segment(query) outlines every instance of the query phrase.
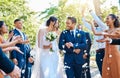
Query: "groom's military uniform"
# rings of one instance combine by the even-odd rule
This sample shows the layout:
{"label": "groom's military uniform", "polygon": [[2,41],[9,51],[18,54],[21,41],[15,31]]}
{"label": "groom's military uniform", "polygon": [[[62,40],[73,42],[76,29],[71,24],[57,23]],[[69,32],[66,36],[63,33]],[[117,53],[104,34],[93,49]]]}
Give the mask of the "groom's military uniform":
{"label": "groom's military uniform", "polygon": [[[83,49],[87,48],[86,47],[86,37],[84,32],[82,31],[80,31],[76,29],[77,30],[75,30],[71,32],[71,30],[66,30],[61,33],[59,41],[59,48],[60,50],[64,50],[65,51],[64,60],[64,65],[67,77],[68,78],[81,78],[82,70],[82,66],[84,63],[85,62],[83,58],[83,52],[84,54]],[[70,42],[73,44],[73,47],[67,48],[68,47],[64,45],[67,43]],[[75,49],[79,49],[81,50],[79,54],[75,53],[74,50]]]}

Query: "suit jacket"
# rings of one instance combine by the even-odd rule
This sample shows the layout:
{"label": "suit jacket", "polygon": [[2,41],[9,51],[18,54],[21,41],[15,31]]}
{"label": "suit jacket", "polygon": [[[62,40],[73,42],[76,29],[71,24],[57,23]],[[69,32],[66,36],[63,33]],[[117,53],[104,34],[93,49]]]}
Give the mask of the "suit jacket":
{"label": "suit jacket", "polygon": [[[30,57],[30,53],[31,49],[30,44],[26,44],[27,49],[26,47],[26,53],[27,57],[25,58],[29,58]],[[26,62],[27,63],[26,67],[31,67],[33,63],[30,63],[28,59]],[[32,57],[32,56],[31,55],[31,57]]]}
{"label": "suit jacket", "polygon": [[[83,64],[84,62],[83,57],[83,53],[82,49],[85,49],[86,47],[86,40],[85,33],[82,31],[80,31],[76,29],[75,33],[75,37],[72,35],[71,34],[70,30],[66,30],[61,33],[59,41],[59,49],[61,50],[65,50],[66,52],[64,58],[64,62],[69,63],[75,62],[75,63],[79,64]],[[68,42],[72,42],[73,43],[73,47],[69,48],[66,47],[65,44],[66,43]],[[72,51],[75,49],[81,49],[81,52],[78,54],[77,54],[74,52]]]}
{"label": "suit jacket", "polygon": [[112,43],[110,44],[119,45],[120,45],[120,39],[112,39]]}
{"label": "suit jacket", "polygon": [[86,40],[87,46],[85,50],[87,51],[85,53],[89,54],[88,55],[89,58],[90,56],[91,43],[92,42],[90,36],[91,35],[87,32],[85,32],[86,36]]}
{"label": "suit jacket", "polygon": [[[30,53],[27,53],[27,48],[28,50],[27,44],[16,44],[15,46],[19,47],[20,49],[24,54],[22,54],[18,52],[15,50],[14,49],[11,53],[11,59],[12,59],[16,58],[18,61],[18,67],[20,68],[24,68],[22,67],[26,65],[26,60],[27,62],[29,55],[30,57]],[[14,36],[16,36],[20,35],[21,36],[20,32],[18,30],[14,29],[13,32],[14,32]],[[26,37],[24,33],[22,33],[24,37],[24,40],[26,40]]]}
{"label": "suit jacket", "polygon": [[6,74],[7,72],[7,74],[12,72],[14,68],[14,66],[15,66],[13,62],[9,60],[5,54],[3,52],[1,48],[0,49],[0,69],[2,69]]}

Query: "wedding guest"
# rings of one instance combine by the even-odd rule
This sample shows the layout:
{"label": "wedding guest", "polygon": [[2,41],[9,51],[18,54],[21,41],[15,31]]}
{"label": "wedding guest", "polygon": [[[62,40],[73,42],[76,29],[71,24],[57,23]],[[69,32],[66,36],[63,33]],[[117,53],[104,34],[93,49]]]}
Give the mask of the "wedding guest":
{"label": "wedding guest", "polygon": [[26,50],[27,54],[27,58],[28,58],[30,59],[26,60],[26,67],[25,74],[25,78],[31,78],[32,68],[32,67],[34,60],[30,54],[31,58],[29,58],[29,54],[31,50],[30,44],[26,44],[27,49]]}
{"label": "wedding guest", "polygon": [[21,42],[21,38],[20,37],[16,37],[16,39],[15,40],[11,42],[7,42],[4,37],[4,36],[8,31],[7,27],[4,21],[0,21],[0,47],[1,47],[3,51],[7,53],[7,51],[14,50],[18,50],[16,51],[22,52],[16,47],[14,47],[14,45]]}
{"label": "wedding guest", "polygon": [[[13,31],[14,34],[13,37],[14,40],[14,36],[20,36],[22,38],[23,42],[20,44],[18,44],[14,45],[20,48],[20,50],[25,54],[21,54],[14,50],[11,52],[11,58],[16,65],[21,69],[21,78],[24,78],[25,76],[26,62],[30,57],[31,59],[30,54],[31,53],[27,53],[27,52],[26,48],[27,50],[26,43],[30,42],[29,41],[28,39],[27,41],[27,38],[25,34],[25,33],[22,32],[23,24],[21,20],[19,19],[15,19],[14,23],[15,27],[15,29]],[[28,56],[28,57],[27,58],[27,56]]]}
{"label": "wedding guest", "polygon": [[[83,68],[83,74],[82,78],[87,78],[85,77],[90,78],[91,78],[90,69],[90,51],[92,42],[90,36],[89,32],[85,32],[84,30],[86,36],[86,40],[87,46],[84,50],[84,53],[83,58],[84,56],[86,66],[84,67]],[[80,24],[76,27],[80,30],[78,31],[83,31],[82,25]],[[86,75],[85,76],[85,74],[86,74]]]}
{"label": "wedding guest", "polygon": [[[14,41],[9,43],[9,42],[6,41],[4,37],[4,34],[6,34],[9,31],[7,30],[7,26],[6,26],[4,21],[0,21],[0,46],[2,48],[3,51],[9,59],[9,51],[14,50],[18,51],[18,52],[21,52],[18,47],[13,46],[17,43],[19,43],[20,40],[17,39],[17,40]],[[5,76],[5,78],[9,78],[9,76]],[[5,75],[4,72],[3,75]],[[1,72],[2,72],[2,71]],[[1,73],[2,74],[2,73]]]}
{"label": "wedding guest", "polygon": [[[11,78],[19,78],[20,76],[20,69],[11,62],[3,52],[1,48],[0,49],[0,69],[1,69],[7,74],[11,76]],[[0,78],[4,78],[4,77],[0,75]]]}
{"label": "wedding guest", "polygon": [[[118,46],[119,45],[110,45],[110,43],[108,42],[106,42],[105,55],[103,61],[102,74],[102,78],[120,78],[120,60],[119,62],[120,56]],[[120,27],[119,22],[119,21],[117,17],[115,17],[117,16],[113,14],[109,14],[106,19],[106,23],[109,28],[109,29],[103,32],[95,32],[100,35],[104,35],[106,37],[100,40],[97,41],[102,42],[103,42],[105,38],[106,38],[110,37],[107,35],[112,34],[114,34],[118,29],[119,31],[119,25]],[[93,11],[90,11],[90,12],[94,18],[94,20],[95,20],[97,24],[101,24],[102,27],[105,27],[106,26],[96,15]],[[115,37],[111,37],[109,38],[113,38]]]}
{"label": "wedding guest", "polygon": [[[90,22],[86,21],[86,19],[85,19],[84,14],[81,15],[84,17],[82,19],[84,26],[86,26],[88,29],[92,31],[92,30],[95,30],[95,31],[93,31],[93,34],[94,34],[94,45],[96,49],[96,63],[100,73],[102,75],[102,64],[103,64],[104,53],[105,53],[105,43],[98,42],[99,39],[103,39],[104,38],[104,36],[99,36],[99,34],[96,33],[96,32],[102,32],[103,31],[106,30],[106,27],[103,26],[101,27],[100,24],[99,25],[95,22],[95,20],[93,21],[94,23],[93,27],[91,28],[91,23]],[[84,13],[84,12],[81,12]],[[95,31],[97,31],[95,32]],[[98,17],[98,16],[97,17]]]}

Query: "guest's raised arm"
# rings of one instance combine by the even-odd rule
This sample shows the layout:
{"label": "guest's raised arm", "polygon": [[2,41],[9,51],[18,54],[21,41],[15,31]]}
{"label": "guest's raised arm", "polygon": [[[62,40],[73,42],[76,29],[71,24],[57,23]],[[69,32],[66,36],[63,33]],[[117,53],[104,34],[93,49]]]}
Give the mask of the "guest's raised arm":
{"label": "guest's raised arm", "polygon": [[107,28],[108,28],[106,24],[101,20],[100,19],[91,9],[90,12],[91,15],[94,19],[97,24],[101,27],[103,31],[107,30]]}
{"label": "guest's raised arm", "polygon": [[[104,31],[99,32],[95,30],[95,27],[93,23],[89,21],[87,22],[92,25],[91,26],[91,27],[94,35],[99,36],[103,35],[107,35],[109,34]],[[101,28],[100,26],[99,30]]]}
{"label": "guest's raised arm", "polygon": [[86,21],[85,17],[82,17],[82,21],[85,27],[92,31],[91,24]]}

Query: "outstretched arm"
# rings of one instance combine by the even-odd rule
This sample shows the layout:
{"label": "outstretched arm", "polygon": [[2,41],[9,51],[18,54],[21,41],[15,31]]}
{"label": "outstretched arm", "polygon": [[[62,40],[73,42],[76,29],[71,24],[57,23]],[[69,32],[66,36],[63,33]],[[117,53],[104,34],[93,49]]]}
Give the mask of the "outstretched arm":
{"label": "outstretched arm", "polygon": [[85,27],[92,31],[91,24],[88,23],[85,19],[85,17],[82,17],[82,21]]}
{"label": "outstretched arm", "polygon": [[[99,31],[96,31],[93,23],[89,21],[87,22],[91,24],[91,27],[94,35],[98,36],[107,35],[109,34],[104,31],[102,29],[101,32]],[[99,29],[100,31],[101,27],[99,27]]]}
{"label": "outstretched arm", "polygon": [[107,37],[107,38],[104,39],[99,42],[107,42],[111,44],[112,45],[120,45],[120,39],[112,39]]}
{"label": "outstretched arm", "polygon": [[4,48],[8,47],[13,46],[19,41],[16,40],[11,42],[0,44],[1,49],[2,48]]}
{"label": "outstretched arm", "polygon": [[6,52],[10,51],[15,50],[20,53],[23,54],[24,54],[18,47],[14,46],[13,47],[9,47],[1,49],[4,51],[2,52]]}
{"label": "outstretched arm", "polygon": [[16,39],[10,42],[0,44],[1,49],[2,48],[6,48],[9,47],[14,46],[18,43],[22,43],[22,41],[23,41],[21,37],[17,36]]}
{"label": "outstretched arm", "polygon": [[99,17],[91,10],[90,9],[90,13],[92,17],[93,17],[95,21],[102,29],[102,31],[105,31],[107,29],[107,25],[106,27],[105,23],[101,22],[103,21],[99,19],[101,18],[97,18]]}
{"label": "outstretched arm", "polygon": [[[103,35],[104,33],[104,32],[97,32],[94,27],[94,24],[92,22],[88,21],[87,22],[84,16],[84,11],[83,9],[82,16],[82,20],[85,27],[86,25],[86,29],[87,28],[92,31],[93,31],[93,34],[99,36]],[[91,14],[96,21],[98,21],[99,25],[102,25],[104,23],[101,24],[100,20],[95,13],[91,12]],[[106,30],[105,29],[105,28],[104,26],[102,29],[101,27],[102,31]],[[103,30],[103,29],[104,29],[105,30]]]}

